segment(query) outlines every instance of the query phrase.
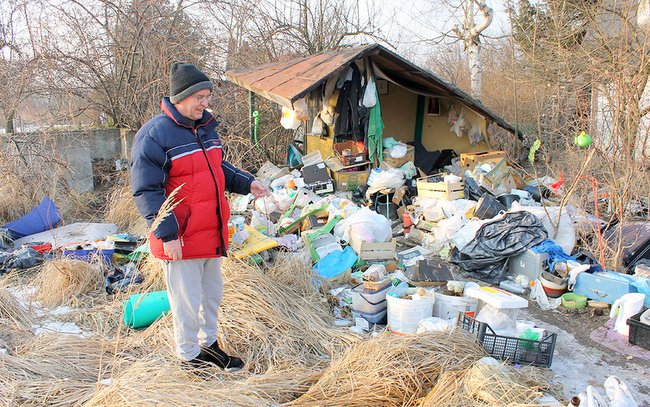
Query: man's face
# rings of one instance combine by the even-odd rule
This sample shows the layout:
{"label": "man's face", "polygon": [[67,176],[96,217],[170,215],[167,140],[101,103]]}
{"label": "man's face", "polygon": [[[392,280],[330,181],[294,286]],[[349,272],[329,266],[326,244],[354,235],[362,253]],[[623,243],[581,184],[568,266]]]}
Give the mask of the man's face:
{"label": "man's face", "polygon": [[201,119],[203,112],[207,107],[211,92],[209,89],[203,89],[178,102],[175,106],[180,113],[191,120],[197,120]]}

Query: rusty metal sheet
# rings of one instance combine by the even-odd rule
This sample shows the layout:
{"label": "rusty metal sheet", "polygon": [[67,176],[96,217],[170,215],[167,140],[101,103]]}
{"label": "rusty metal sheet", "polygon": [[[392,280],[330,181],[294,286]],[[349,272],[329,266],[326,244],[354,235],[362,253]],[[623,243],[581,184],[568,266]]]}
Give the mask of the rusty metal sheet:
{"label": "rusty metal sheet", "polygon": [[435,95],[455,98],[468,107],[510,132],[515,133],[515,129],[503,119],[489,110],[480,102],[455,85],[444,80],[428,70],[421,68],[377,43],[345,49],[337,52],[328,52],[312,56],[296,58],[289,61],[276,62],[245,69],[228,71],[226,75],[229,80],[244,88],[291,109],[292,103],[314,90],[330,77],[337,74],[349,66],[352,61],[368,57],[372,60],[374,66],[392,81],[412,92],[424,95]]}

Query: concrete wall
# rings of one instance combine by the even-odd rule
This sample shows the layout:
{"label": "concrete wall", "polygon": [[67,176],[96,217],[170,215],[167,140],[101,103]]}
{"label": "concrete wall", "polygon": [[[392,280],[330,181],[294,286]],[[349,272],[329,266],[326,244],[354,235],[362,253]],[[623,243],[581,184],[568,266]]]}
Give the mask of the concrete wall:
{"label": "concrete wall", "polygon": [[133,132],[120,131],[120,129],[89,129],[77,131],[61,131],[45,133],[34,133],[8,134],[2,135],[2,147],[14,152],[19,151],[31,166],[46,166],[54,179],[63,179],[71,187],[80,192],[89,192],[94,190],[92,162],[98,159],[112,161],[122,157],[126,157],[126,151],[130,151]]}

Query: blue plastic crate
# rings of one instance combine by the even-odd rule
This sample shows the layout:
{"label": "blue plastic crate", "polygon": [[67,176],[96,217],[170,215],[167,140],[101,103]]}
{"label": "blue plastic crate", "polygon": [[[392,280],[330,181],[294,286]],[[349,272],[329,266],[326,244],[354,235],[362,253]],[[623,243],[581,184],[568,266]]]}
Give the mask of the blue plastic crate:
{"label": "blue plastic crate", "polygon": [[114,249],[102,249],[104,250],[96,249],[81,249],[77,250],[63,250],[63,256],[70,258],[84,261],[91,262],[98,257],[104,265],[108,266],[112,264],[112,257],[114,253]]}

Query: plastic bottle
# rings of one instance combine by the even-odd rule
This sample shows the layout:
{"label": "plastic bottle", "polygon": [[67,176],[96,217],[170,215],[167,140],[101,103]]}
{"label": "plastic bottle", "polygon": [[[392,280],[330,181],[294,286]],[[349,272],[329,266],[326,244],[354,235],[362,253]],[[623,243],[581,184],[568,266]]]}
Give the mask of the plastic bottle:
{"label": "plastic bottle", "polygon": [[499,287],[504,290],[512,293],[522,295],[527,294],[528,291],[527,288],[520,284],[510,280],[505,280],[501,282],[500,281]]}

